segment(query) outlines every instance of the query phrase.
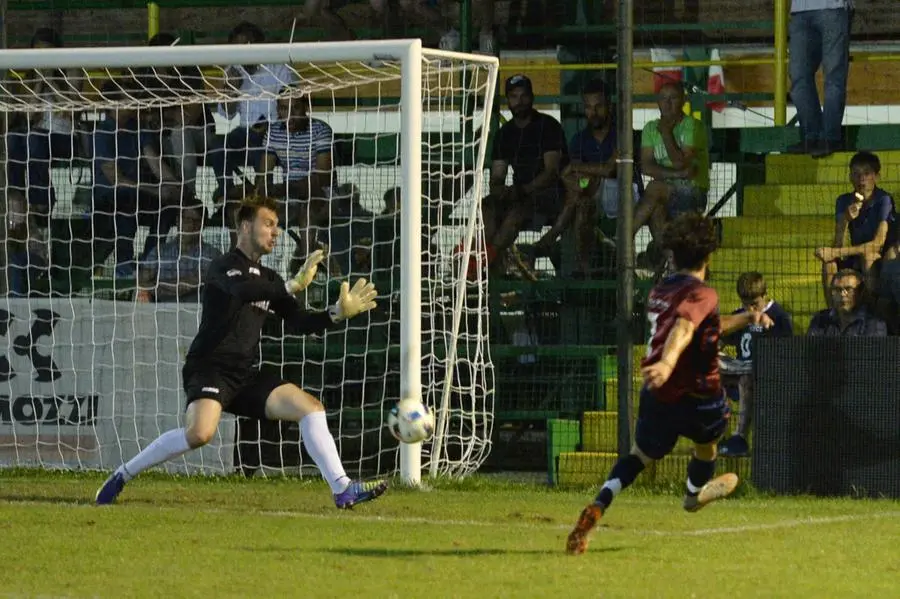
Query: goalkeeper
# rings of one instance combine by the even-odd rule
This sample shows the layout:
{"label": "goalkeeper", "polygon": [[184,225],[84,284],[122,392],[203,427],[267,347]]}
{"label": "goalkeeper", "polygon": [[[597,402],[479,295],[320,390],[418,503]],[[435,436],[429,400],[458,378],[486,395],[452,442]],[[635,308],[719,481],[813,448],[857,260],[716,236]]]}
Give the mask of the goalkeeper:
{"label": "goalkeeper", "polygon": [[261,330],[270,311],[282,317],[289,331],[299,334],[320,334],[334,325],[374,308],[377,292],[372,284],[360,278],[352,288],[344,281],[337,303],[325,312],[311,313],[303,311],[293,297],[311,283],[324,256],[320,250],[312,254],[296,276],[286,283],[277,273],[259,263],[261,257],[273,251],[279,233],[276,202],[268,198],[249,198],[241,204],[236,217],[237,241],[236,248],[210,263],[203,299],[201,323],[186,358],[182,373],[187,400],[185,427],[167,431],[112,474],[96,494],[96,504],[101,505],[113,503],[126,483],[141,472],[209,443],[214,436],[223,411],[248,418],[299,421],[304,446],[331,488],[336,506],[342,510],[376,498],[386,490],[386,483],[353,481],[346,475],[327,425],[323,406],[318,400],[295,385],[255,368]]}

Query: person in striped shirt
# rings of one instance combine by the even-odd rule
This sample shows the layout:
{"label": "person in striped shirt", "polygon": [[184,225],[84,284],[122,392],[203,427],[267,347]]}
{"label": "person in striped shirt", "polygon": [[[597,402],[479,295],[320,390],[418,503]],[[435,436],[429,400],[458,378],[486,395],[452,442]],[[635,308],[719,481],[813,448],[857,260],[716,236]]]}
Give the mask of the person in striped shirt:
{"label": "person in striped shirt", "polygon": [[[300,235],[295,259],[301,259],[316,249],[316,237],[308,232],[308,228],[327,224],[329,212],[328,200],[331,196],[333,181],[333,165],[332,161],[333,131],[327,123],[309,116],[310,97],[306,95],[297,97],[295,88],[285,87],[277,104],[278,120],[269,127],[264,140],[264,154],[257,179],[264,189],[257,188],[258,193],[283,200],[282,213],[285,227],[298,226]],[[282,169],[281,183],[276,183],[276,166]]]}

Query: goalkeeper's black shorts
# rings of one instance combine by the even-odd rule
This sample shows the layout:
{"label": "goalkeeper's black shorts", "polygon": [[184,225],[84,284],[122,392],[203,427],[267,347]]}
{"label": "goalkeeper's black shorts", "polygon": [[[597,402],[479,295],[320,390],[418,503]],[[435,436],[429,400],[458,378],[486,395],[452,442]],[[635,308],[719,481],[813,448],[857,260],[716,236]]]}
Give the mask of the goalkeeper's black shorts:
{"label": "goalkeeper's black shorts", "polygon": [[252,369],[229,369],[218,366],[206,366],[186,363],[182,372],[184,388],[187,398],[187,405],[200,398],[212,399],[221,403],[224,412],[239,416],[262,420],[266,420],[265,409],[266,400],[277,387],[289,383],[273,373]]}

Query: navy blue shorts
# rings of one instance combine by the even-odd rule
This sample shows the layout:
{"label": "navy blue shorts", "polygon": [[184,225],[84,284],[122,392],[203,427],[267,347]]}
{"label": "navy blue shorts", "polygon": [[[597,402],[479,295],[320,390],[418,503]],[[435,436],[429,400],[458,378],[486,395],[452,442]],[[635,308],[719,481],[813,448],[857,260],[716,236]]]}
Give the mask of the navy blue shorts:
{"label": "navy blue shorts", "polygon": [[718,440],[725,432],[730,414],[730,409],[724,395],[711,399],[696,399],[685,397],[675,403],[661,403],[652,392],[645,387],[641,391],[638,417],[635,434],[635,443],[640,450],[651,459],[658,460],[669,454],[675,446],[680,436],[685,437],[698,444],[707,444]]}

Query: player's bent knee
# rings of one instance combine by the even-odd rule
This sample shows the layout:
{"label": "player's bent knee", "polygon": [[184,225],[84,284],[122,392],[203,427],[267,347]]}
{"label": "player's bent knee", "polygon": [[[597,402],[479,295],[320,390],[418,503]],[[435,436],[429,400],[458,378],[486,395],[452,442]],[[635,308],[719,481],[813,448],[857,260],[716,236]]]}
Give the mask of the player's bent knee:
{"label": "player's bent knee", "polygon": [[185,436],[188,444],[190,448],[195,449],[206,445],[211,442],[217,428],[201,425],[193,425],[186,429]]}
{"label": "player's bent knee", "polygon": [[325,410],[324,406],[319,400],[304,391],[303,393],[306,397],[306,403],[305,410],[307,413],[320,412],[324,412]]}
{"label": "player's bent knee", "polygon": [[215,434],[221,416],[222,406],[217,399],[205,398],[199,398],[189,403],[185,415],[186,421],[185,434],[188,445],[192,448],[202,447],[210,442]]}
{"label": "player's bent knee", "polygon": [[631,454],[637,456],[645,466],[651,464],[654,460],[645,453],[636,445],[632,445]]}

